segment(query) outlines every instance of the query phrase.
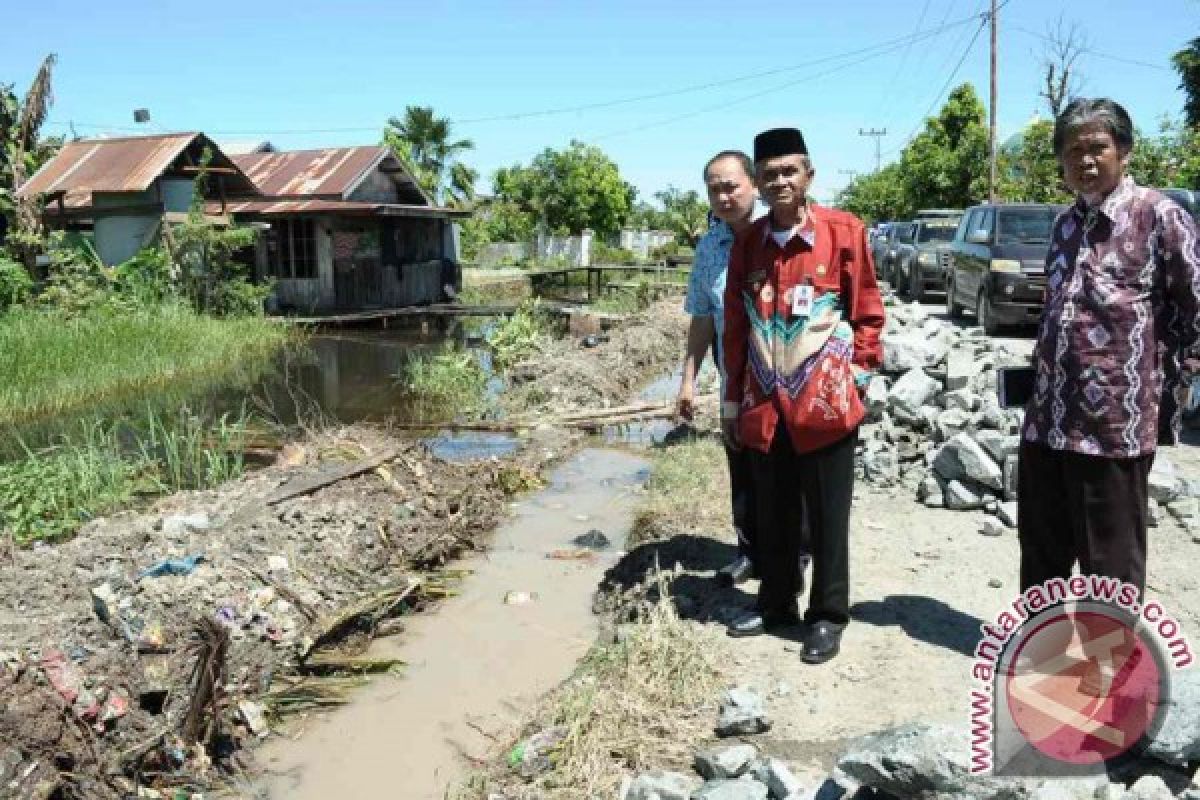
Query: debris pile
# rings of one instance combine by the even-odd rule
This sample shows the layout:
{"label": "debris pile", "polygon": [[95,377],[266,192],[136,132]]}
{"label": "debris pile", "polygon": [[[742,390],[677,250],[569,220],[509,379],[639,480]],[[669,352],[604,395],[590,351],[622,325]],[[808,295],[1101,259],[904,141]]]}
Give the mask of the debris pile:
{"label": "debris pile", "polygon": [[682,358],[682,333],[688,325],[679,297],[659,301],[608,332],[603,339],[579,340],[569,337],[549,342],[539,353],[509,370],[510,387],[499,399],[508,411],[516,413],[532,410],[551,413],[623,403],[648,378],[656,375]]}
{"label": "debris pile", "polygon": [[[903,487],[927,507],[988,512],[981,533],[994,536],[1016,526],[1017,460],[1024,411],[1018,408],[1002,409],[996,389],[996,368],[1028,364],[1028,358],[987,336],[981,328],[960,328],[915,304],[890,307],[883,340],[884,356],[881,373],[873,377],[865,393],[869,419],[864,426],[858,456],[859,477],[875,487]],[[1200,528],[1200,487],[1182,479],[1165,456],[1157,456],[1151,479],[1151,525],[1168,513],[1186,529]]]}
{"label": "debris pile", "polygon": [[22,798],[191,797],[243,765],[243,744],[268,734],[269,724],[287,713],[339,704],[363,674],[393,669],[397,662],[366,659],[362,655],[373,636],[398,629],[398,616],[451,594],[457,575],[444,569],[449,558],[482,545],[507,503],[506,471],[538,469],[566,444],[559,433],[541,432],[510,460],[458,465],[436,460],[419,441],[400,443],[375,430],[356,428],[316,438],[301,465],[270,467],[217,490],[175,495],[148,511],[128,512],[90,523],[69,543],[14,551],[0,569],[0,795]]}
{"label": "debris pile", "polygon": [[[1187,698],[1173,703],[1165,724],[1145,754],[1110,768],[1108,774],[1067,778],[1009,777],[972,773],[972,740],[965,727],[919,723],[904,725],[850,741],[830,775],[796,775],[784,761],[763,754],[757,746],[745,742],[733,746],[702,749],[694,755],[695,775],[659,770],[646,771],[627,779],[620,795],[623,800],[817,800],[842,800],[876,798],[887,800],[1051,800],[1197,800],[1200,796],[1200,775],[1195,758],[1200,751],[1200,730],[1194,720],[1200,719],[1200,681],[1185,672],[1177,697]],[[740,702],[762,705],[750,689],[732,690],[745,696]],[[728,706],[730,692],[722,701]]]}

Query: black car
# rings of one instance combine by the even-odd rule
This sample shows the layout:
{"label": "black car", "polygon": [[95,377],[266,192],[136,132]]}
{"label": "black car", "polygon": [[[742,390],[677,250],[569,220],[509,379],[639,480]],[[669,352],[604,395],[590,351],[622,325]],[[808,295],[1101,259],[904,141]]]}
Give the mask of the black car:
{"label": "black car", "polygon": [[979,325],[989,334],[995,334],[1003,324],[1037,323],[1042,310],[1045,286],[1045,259],[1050,244],[1055,218],[1066,206],[1045,204],[990,204],[968,208],[948,248],[950,262],[946,279],[946,305],[950,317],[959,317],[964,308],[974,310]]}
{"label": "black car", "polygon": [[908,232],[897,241],[886,277],[889,283],[899,292],[904,293],[913,301],[924,302],[929,287],[941,290],[945,285],[946,277],[947,247],[953,239],[961,219],[960,211],[958,216],[952,216],[948,213],[934,218],[919,218],[912,223]]}
{"label": "black car", "polygon": [[877,277],[882,280],[890,280],[892,266],[895,261],[898,247],[903,243],[910,240],[913,229],[913,223],[905,221],[891,223],[885,236],[876,241],[873,247],[874,264]]}

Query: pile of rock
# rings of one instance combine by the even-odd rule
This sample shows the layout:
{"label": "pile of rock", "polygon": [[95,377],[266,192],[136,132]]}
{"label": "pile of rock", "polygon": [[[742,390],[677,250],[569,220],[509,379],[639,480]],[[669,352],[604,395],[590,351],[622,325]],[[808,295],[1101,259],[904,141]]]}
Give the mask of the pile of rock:
{"label": "pile of rock", "polygon": [[[866,392],[868,415],[859,450],[859,477],[874,486],[905,488],[926,506],[966,511],[983,510],[992,515],[984,521],[983,532],[995,536],[1016,525],[1017,457],[1024,411],[1002,408],[996,390],[996,369],[1001,367],[1028,363],[1028,355],[988,337],[981,328],[959,328],[916,304],[891,307],[883,340],[883,370],[871,380]],[[1151,480],[1151,525],[1166,511],[1187,528],[1200,527],[1200,484],[1183,480],[1165,457],[1159,454]]]}
{"label": "pile of rock", "polygon": [[[699,750],[694,755],[694,774],[653,769],[626,780],[618,796],[623,800],[948,800],[955,798],[981,800],[1200,800],[1200,671],[1182,671],[1173,677],[1165,720],[1142,755],[1111,767],[1107,774],[1068,778],[1006,777],[972,772],[973,752],[971,736],[965,725],[908,724],[862,737],[849,744],[830,775],[810,774],[799,777],[782,761],[765,755],[751,743]],[[724,694],[716,730],[718,736],[748,736],[771,728],[764,701],[752,690],[741,686]]]}

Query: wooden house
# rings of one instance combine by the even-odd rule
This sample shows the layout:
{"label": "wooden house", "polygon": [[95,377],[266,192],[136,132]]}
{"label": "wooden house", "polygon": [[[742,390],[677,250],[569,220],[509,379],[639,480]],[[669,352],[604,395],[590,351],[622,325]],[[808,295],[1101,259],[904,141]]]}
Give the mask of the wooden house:
{"label": "wooden house", "polygon": [[234,156],[232,160],[255,185],[260,197],[229,203],[229,212],[240,221],[259,221],[270,226],[260,241],[257,260],[260,277],[273,279],[279,308],[307,312],[350,311],[437,303],[457,294],[461,287],[455,219],[468,213],[434,206],[397,158],[383,147],[352,147],[331,149],[256,153]]}

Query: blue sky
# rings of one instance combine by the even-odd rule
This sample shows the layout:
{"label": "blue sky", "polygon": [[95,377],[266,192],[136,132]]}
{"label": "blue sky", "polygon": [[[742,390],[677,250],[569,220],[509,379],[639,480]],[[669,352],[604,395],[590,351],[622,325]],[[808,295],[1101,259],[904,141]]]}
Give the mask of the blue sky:
{"label": "blue sky", "polygon": [[[858,134],[862,127],[887,128],[882,150],[894,154],[940,100],[953,68],[963,59],[951,86],[970,80],[986,100],[988,64],[987,30],[967,49],[987,0],[926,0],[722,3],[703,0],[582,2],[451,0],[406,1],[352,0],[336,3],[145,0],[41,0],[6,16],[0,35],[0,80],[25,89],[45,52],[59,54],[51,132],[63,132],[72,120],[81,136],[127,133],[135,107],[152,111],[151,130],[202,130],[219,139],[268,139],[281,148],[375,143],[386,118],[410,104],[431,105],[477,143],[467,160],[485,175],[576,138],[603,147],[645,198],[669,184],[700,189],[699,169],[711,153],[730,147],[748,149],[757,130],[782,124],[802,127],[818,170],[814,194],[823,201],[850,178],[841,171],[872,169],[875,142]],[[1184,102],[1168,57],[1200,32],[1199,0],[1009,0],[1000,13],[1000,134],[1015,133],[1040,107],[1042,33],[1060,16],[1081,26],[1092,50],[1080,60],[1085,94],[1108,95],[1125,104],[1141,127],[1151,131],[1162,114],[1178,114]],[[472,120],[605,103],[606,107],[514,119]],[[877,47],[915,34],[927,35],[910,46]],[[616,102],[698,86],[705,88],[630,102]]]}

